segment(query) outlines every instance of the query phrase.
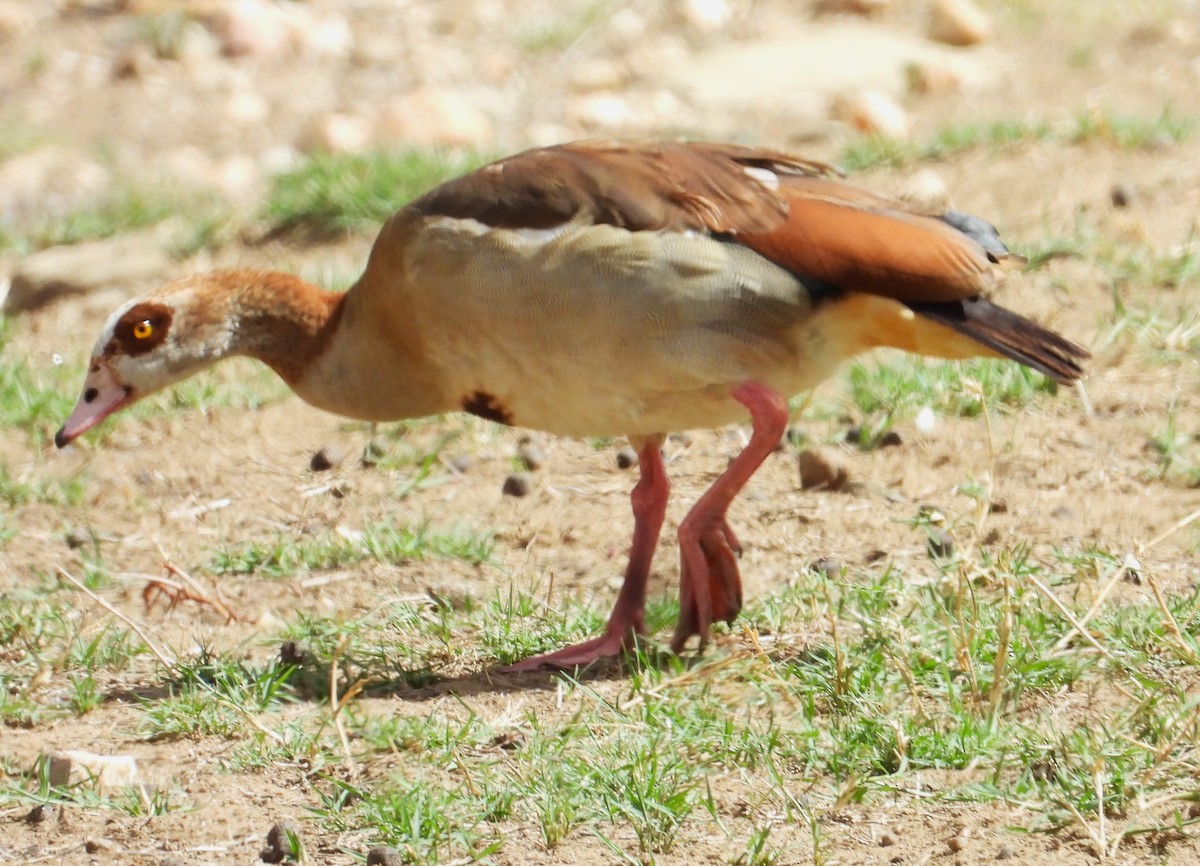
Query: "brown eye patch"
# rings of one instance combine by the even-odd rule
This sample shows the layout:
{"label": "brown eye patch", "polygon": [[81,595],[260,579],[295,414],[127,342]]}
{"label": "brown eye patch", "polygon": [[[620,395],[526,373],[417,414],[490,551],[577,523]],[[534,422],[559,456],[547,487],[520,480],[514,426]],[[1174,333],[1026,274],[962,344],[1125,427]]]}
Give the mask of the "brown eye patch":
{"label": "brown eye patch", "polygon": [[106,354],[122,354],[134,356],[149,352],[161,344],[167,337],[172,319],[170,308],[158,303],[144,302],[135,305],[122,315],[116,324],[113,337],[106,349]]}

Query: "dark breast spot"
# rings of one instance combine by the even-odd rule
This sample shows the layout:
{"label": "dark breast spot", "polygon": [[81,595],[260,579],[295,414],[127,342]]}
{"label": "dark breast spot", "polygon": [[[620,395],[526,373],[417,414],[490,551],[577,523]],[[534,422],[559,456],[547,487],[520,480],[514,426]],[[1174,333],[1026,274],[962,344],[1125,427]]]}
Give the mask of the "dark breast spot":
{"label": "dark breast spot", "polygon": [[509,426],[513,425],[513,417],[511,412],[493,395],[480,390],[476,390],[462,399],[461,405],[463,411],[481,418]]}

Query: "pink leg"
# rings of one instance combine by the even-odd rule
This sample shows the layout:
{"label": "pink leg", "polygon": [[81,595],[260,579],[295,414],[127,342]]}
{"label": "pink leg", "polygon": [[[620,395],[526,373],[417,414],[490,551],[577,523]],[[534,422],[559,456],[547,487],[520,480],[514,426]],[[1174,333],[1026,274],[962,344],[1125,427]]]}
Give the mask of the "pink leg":
{"label": "pink leg", "polygon": [[693,634],[699,636],[701,649],[706,644],[711,623],[716,620],[731,622],[740,611],[742,602],[741,580],[735,554],[740,551],[740,545],[726,522],[726,512],[731,502],[778,444],[786,428],[788,413],[786,399],[779,393],[755,381],[748,381],[735,388],[731,395],[749,409],[754,424],[750,442],[722,474],[700,498],[681,523],[678,531],[681,561],[681,614],[671,645],[672,651],[679,652]]}
{"label": "pink leg", "polygon": [[527,659],[502,669],[503,673],[546,669],[569,669],[585,666],[601,658],[614,656],[631,647],[636,639],[645,633],[644,615],[647,583],[652,560],[663,522],[669,495],[669,484],[660,453],[661,440],[656,437],[644,443],[639,453],[640,479],[630,495],[635,519],[634,533],[624,581],[604,632],[601,636],[557,651]]}

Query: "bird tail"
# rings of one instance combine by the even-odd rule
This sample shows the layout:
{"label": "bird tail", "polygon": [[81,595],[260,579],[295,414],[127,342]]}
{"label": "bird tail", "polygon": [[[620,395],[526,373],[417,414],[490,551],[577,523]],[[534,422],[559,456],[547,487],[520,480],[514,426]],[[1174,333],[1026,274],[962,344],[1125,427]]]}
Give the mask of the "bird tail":
{"label": "bird tail", "polygon": [[1062,384],[1073,382],[1083,375],[1082,362],[1091,356],[1085,348],[1026,318],[980,297],[974,297],[959,301],[926,303],[910,302],[906,304],[918,317],[935,322],[1001,355],[1034,369]]}

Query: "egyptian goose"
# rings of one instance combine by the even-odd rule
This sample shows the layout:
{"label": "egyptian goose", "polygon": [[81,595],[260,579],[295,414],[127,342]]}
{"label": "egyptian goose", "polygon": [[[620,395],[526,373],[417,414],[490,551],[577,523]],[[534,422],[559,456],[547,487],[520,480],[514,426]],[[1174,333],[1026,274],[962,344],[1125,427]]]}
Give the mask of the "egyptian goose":
{"label": "egyptian goose", "polygon": [[388,421],[462,410],[497,422],[572,436],[625,435],[640,452],[640,478],[631,494],[635,523],[625,580],[601,637],[521,662],[513,669],[572,668],[618,653],[643,634],[646,586],[669,495],[659,448],[667,432],[752,420],[750,442],[686,515],[679,527],[681,614],[671,645],[677,652],[695,634],[703,645],[715,620],[731,621],[741,609],[740,546],[725,517],[730,502],[780,441],[788,420],[787,397],[816,385],[848,358],[880,345],[943,358],[1005,356],[1064,383],[1080,378],[1087,350],[985,298],[1009,254],[991,224],[963,213],[923,211],[841,181],[828,166],[769,150],[701,143],[581,142],[523,152],[449,181],[402,208],[382,227],[362,277],[345,293],[327,292],[286,273],[234,270],[185,277],[120,306],[108,319],[96,344],[81,398],[55,439],[60,448],[125,406],[230,355],[249,355],[271,366],[300,397],[316,407],[361,420]]}

